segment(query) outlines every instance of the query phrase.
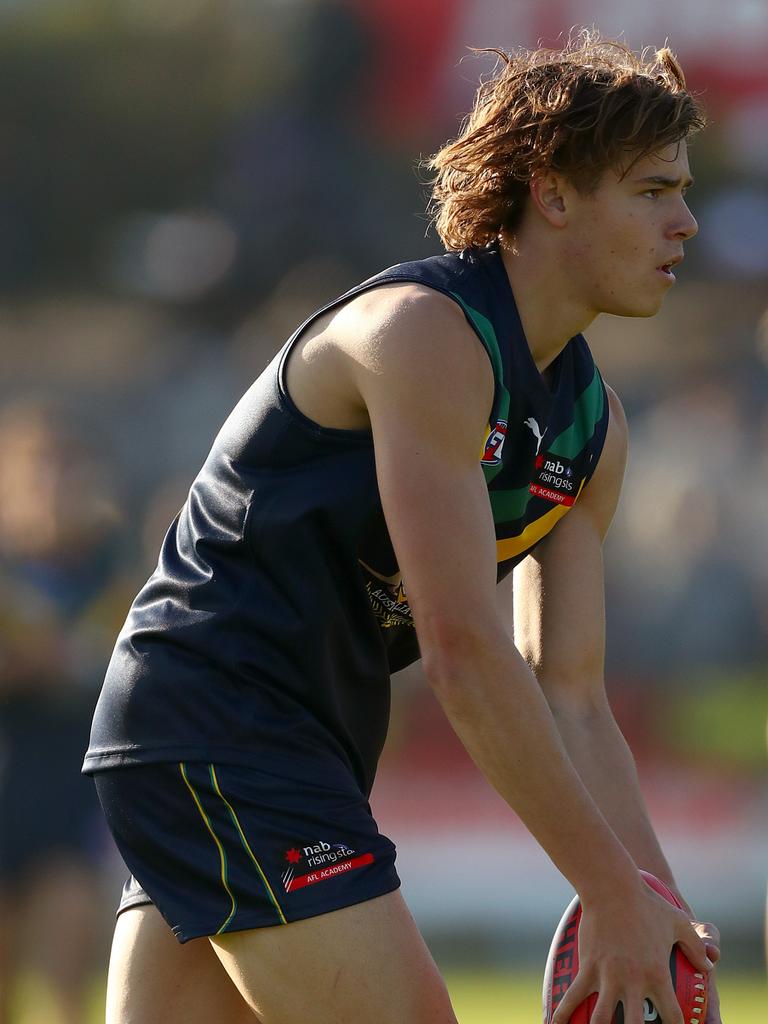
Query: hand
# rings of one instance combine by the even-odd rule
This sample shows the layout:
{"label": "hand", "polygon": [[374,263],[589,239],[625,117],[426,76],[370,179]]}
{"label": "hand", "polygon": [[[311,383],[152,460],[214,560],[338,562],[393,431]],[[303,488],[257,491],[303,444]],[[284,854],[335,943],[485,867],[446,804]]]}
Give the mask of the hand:
{"label": "hand", "polygon": [[[720,947],[720,933],[716,926],[710,923],[697,922],[693,921],[693,926],[696,932],[705,943],[707,954],[712,962],[717,964],[721,956]],[[707,1014],[703,1024],[722,1024],[720,1009],[720,1001],[716,986],[715,969],[709,973]]]}
{"label": "hand", "polygon": [[[707,939],[698,936],[686,913],[670,904],[643,883],[628,899],[626,893],[591,903],[582,900],[583,913],[579,930],[579,971],[553,1017],[553,1024],[566,1024],[579,1005],[592,993],[599,993],[592,1015],[592,1024],[609,1024],[618,1003],[623,1003],[625,1024],[643,1024],[643,1004],[645,997],[652,1000],[665,1024],[684,1024],[683,1015],[676,998],[668,966],[672,947],[677,942],[697,970],[708,972],[714,967],[706,948]],[[714,941],[716,930],[708,933],[713,951],[719,949]],[[719,1024],[719,1018],[715,1016],[710,1024]]]}

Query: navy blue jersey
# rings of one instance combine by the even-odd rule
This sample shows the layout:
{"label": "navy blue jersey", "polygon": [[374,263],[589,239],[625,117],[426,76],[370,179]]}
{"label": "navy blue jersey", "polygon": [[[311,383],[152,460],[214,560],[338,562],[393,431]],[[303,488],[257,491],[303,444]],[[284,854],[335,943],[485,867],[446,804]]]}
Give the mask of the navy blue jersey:
{"label": "navy blue jersey", "polygon": [[406,590],[388,534],[378,491],[371,432],[322,428],[299,412],[285,389],[285,358],[304,329],[323,313],[378,285],[406,280],[434,288],[457,302],[488,353],[496,382],[486,441],[478,456],[485,474],[495,523],[500,580],[569,511],[597,465],[607,429],[608,407],[604,386],[583,336],[573,337],[554,362],[550,386],[545,385],[528,348],[500,252],[491,248],[398,265],[361,284],[308,319],[243,397],[222,428],[162,546],[157,569],[134,601],[113,653],[97,708],[84,771],[151,762],[190,761],[242,764],[301,774],[332,754],[348,767],[364,794],[369,793],[388,726],[390,674],[420,656]]}

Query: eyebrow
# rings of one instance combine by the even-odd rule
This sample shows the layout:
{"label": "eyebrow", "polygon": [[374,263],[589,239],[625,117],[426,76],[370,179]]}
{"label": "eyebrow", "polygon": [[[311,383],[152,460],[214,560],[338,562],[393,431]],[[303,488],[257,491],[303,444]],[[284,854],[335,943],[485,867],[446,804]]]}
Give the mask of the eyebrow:
{"label": "eyebrow", "polygon": [[685,188],[689,188],[694,184],[694,180],[691,176],[685,179],[679,178],[672,178],[664,176],[650,176],[635,180],[639,184],[655,184],[663,187],[674,188],[680,187]]}

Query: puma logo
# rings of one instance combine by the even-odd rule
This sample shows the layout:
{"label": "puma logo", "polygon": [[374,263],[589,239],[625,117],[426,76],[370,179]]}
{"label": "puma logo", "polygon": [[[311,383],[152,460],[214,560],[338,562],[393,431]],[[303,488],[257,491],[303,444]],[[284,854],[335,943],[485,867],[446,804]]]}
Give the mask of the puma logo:
{"label": "puma logo", "polygon": [[537,440],[536,455],[539,454],[540,447],[543,440],[543,435],[537,422],[533,417],[529,417],[523,424],[530,428]]}

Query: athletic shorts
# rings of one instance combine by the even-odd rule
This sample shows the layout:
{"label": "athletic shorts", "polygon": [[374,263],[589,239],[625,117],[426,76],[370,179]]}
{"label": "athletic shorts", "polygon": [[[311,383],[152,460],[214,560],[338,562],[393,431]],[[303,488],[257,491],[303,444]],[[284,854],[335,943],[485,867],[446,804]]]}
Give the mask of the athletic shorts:
{"label": "athletic shorts", "polygon": [[104,770],[93,776],[110,830],[131,874],[118,912],[149,901],[156,906],[180,942],[239,930],[281,925],[347,907],[395,890],[400,884],[394,865],[396,847],[380,833],[365,798],[347,771],[333,771],[333,778],[317,781],[290,780],[247,767],[196,762],[181,762]]}

